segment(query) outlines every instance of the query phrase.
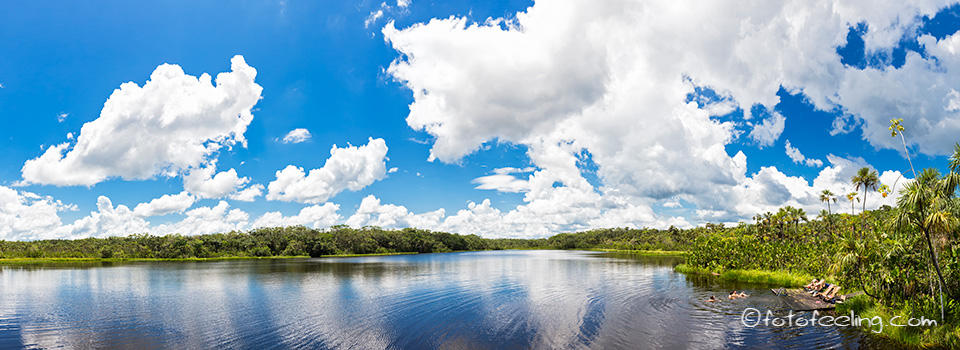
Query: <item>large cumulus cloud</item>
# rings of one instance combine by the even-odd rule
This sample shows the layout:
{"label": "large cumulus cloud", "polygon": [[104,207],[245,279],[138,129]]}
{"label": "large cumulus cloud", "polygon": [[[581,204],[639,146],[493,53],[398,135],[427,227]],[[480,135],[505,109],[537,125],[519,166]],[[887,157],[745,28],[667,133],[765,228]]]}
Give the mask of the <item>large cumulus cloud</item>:
{"label": "large cumulus cloud", "polygon": [[[773,166],[748,175],[746,155],[728,148],[747,134],[760,147],[778,143],[786,119],[774,110],[780,89],[802,94],[817,110],[846,110],[846,120],[862,120],[864,138],[879,148],[896,146],[879,128],[892,115],[874,100],[884,99],[900,108],[925,113],[906,115],[921,151],[937,155],[945,137],[925,137],[959,133],[960,93],[947,89],[957,76],[955,39],[920,38],[931,57],[910,56],[905,67],[862,70],[842,64],[836,48],[844,45],[850,27],[864,24],[868,29],[864,37],[868,54],[888,50],[914,31],[920,18],[944,8],[948,2],[915,1],[882,3],[829,1],[731,2],[599,0],[542,0],[514,17],[474,23],[460,16],[434,20],[399,29],[389,22],[382,31],[387,42],[401,54],[386,71],[413,93],[407,125],[435,136],[430,158],[453,164],[488,142],[509,142],[524,145],[537,171],[523,180],[526,203],[510,211],[480,210],[484,216],[498,217],[498,223],[524,213],[546,231],[574,229],[593,223],[660,226],[681,220],[649,211],[657,203],[682,199],[692,204],[694,221],[736,221],[782,205],[796,205],[812,211],[820,207],[815,195],[822,189],[843,192],[850,178],[820,179],[832,173],[851,173],[864,164],[831,155],[817,182],[783,174]],[[595,163],[599,184],[589,184],[578,161],[584,153]],[[717,92],[721,102],[689,101],[702,87]],[[716,118],[738,107],[744,111],[742,119]],[[511,231],[523,236],[542,230],[515,226]],[[493,181],[488,177],[476,180],[483,184]],[[945,62],[936,66],[934,55]]]}
{"label": "large cumulus cloud", "polygon": [[205,73],[198,77],[188,75],[177,65],[167,64],[159,65],[142,87],[133,82],[124,83],[108,97],[98,118],[83,125],[75,145],[68,143],[51,146],[40,157],[26,161],[22,169],[23,184],[83,185],[90,186],[114,177],[126,179],[146,179],[162,174],[174,174],[202,164],[208,157],[222,148],[245,143],[244,133],[253,118],[251,110],[260,99],[262,88],[254,82],[257,71],[246,63],[241,55],[231,58],[231,71],[218,74],[214,85],[211,76]]}

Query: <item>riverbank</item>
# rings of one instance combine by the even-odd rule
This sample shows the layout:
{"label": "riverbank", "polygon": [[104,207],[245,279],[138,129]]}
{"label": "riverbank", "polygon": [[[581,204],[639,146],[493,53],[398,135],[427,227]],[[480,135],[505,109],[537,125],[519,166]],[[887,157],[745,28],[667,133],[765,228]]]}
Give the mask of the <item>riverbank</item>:
{"label": "riverbank", "polygon": [[[186,258],[0,258],[0,266],[7,265],[34,265],[39,264],[62,263],[105,262],[161,262],[184,261],[202,261],[235,260],[278,259],[303,258],[312,258],[308,255],[294,255],[292,256],[266,256],[262,257],[248,256],[233,256],[198,258],[194,257]],[[593,251],[641,255],[648,256],[682,256],[687,252],[679,251],[640,250],[603,249],[585,249],[589,251]],[[387,252],[383,253],[349,254],[336,254],[322,255],[318,258],[345,258],[379,256],[406,255],[421,254],[417,252]],[[509,249],[512,250],[542,250],[551,248],[536,248],[534,249]],[[460,251],[438,252],[445,253],[476,251],[482,250],[464,250]]]}
{"label": "riverbank", "polygon": [[[197,261],[238,260],[288,259],[299,258],[312,258],[308,255],[298,255],[294,256],[272,256],[262,257],[240,256],[215,257],[203,258],[14,258],[0,259],[0,266],[7,265],[31,265],[61,263],[111,262],[175,262],[180,261],[184,262]],[[343,254],[323,255],[319,258],[344,258],[374,256],[407,255],[420,253],[414,252],[393,252],[389,253],[351,254]]]}
{"label": "riverbank", "polygon": [[683,257],[688,253],[685,251],[653,250],[634,250],[614,249],[594,248],[592,249],[585,249],[583,250],[592,251],[618,253],[639,255],[648,256],[670,256]]}
{"label": "riverbank", "polygon": [[[908,303],[897,308],[879,304],[866,295],[860,295],[836,306],[835,312],[839,315],[849,314],[851,311],[862,319],[871,321],[863,323],[862,330],[874,336],[882,337],[903,345],[916,348],[960,348],[960,325],[940,324],[939,315],[930,313],[931,305],[912,305]],[[675,271],[686,274],[711,275],[724,280],[765,283],[795,288],[803,286],[815,277],[805,274],[786,271],[740,270],[713,271],[709,269],[680,264],[675,267]],[[907,324],[909,320],[923,318],[937,321],[937,326],[928,327],[876,326],[878,320],[891,324]],[[834,278],[828,275],[828,281]]]}
{"label": "riverbank", "polygon": [[[344,258],[357,257],[380,256],[405,255],[410,255],[421,254],[417,252],[391,252],[389,253],[380,253],[358,254],[343,254],[323,255],[319,257],[324,258]],[[310,257],[306,256],[308,258]]]}
{"label": "riverbank", "polygon": [[155,262],[194,261],[240,260],[263,259],[279,259],[302,258],[311,258],[308,256],[305,255],[301,256],[282,256],[260,257],[239,256],[221,257],[197,258],[193,257],[189,258],[10,258],[0,259],[0,266],[7,265],[29,265],[59,263],[73,263],[96,262]]}
{"label": "riverbank", "polygon": [[686,274],[693,274],[714,275],[721,279],[728,280],[746,282],[765,283],[794,288],[802,286],[810,282],[814,277],[807,274],[787,271],[744,270],[738,269],[715,271],[705,268],[691,266],[687,264],[680,264],[675,267],[675,271]]}

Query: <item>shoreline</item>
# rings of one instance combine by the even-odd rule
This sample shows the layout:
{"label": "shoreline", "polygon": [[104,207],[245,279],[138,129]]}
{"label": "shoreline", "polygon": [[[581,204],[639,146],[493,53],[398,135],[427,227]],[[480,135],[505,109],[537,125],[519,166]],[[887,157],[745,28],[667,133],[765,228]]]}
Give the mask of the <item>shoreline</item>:
{"label": "shoreline", "polygon": [[589,249],[579,249],[577,250],[594,251],[601,252],[618,253],[639,255],[648,256],[662,256],[685,257],[688,252],[686,251],[676,251],[654,250],[630,250],[618,249],[596,248],[591,248]]}
{"label": "shoreline", "polygon": [[[187,258],[94,258],[90,257],[72,258],[0,258],[0,266],[36,265],[60,263],[92,262],[172,262],[234,260],[288,259],[301,258],[314,258],[307,255],[299,255],[295,256],[269,256],[263,257],[241,256],[231,256],[200,258],[193,257]],[[537,248],[533,249],[504,249],[508,250],[576,250],[631,254],[650,256],[670,256],[681,257],[685,256],[686,251],[639,250],[608,249],[604,248],[579,249]],[[343,254],[322,255],[316,258],[344,258],[377,256],[410,255],[423,254],[416,252],[388,252],[387,253]],[[464,251],[434,252],[438,253],[450,253],[480,251],[497,251],[495,250],[466,250]]]}
{"label": "shoreline", "polygon": [[247,260],[278,259],[311,258],[308,256],[281,256],[259,257],[235,256],[228,257],[190,258],[0,258],[0,266],[34,265],[59,263],[108,262],[171,262],[204,261],[233,260]]}
{"label": "shoreline", "polygon": [[[746,282],[778,284],[788,287],[801,287],[815,277],[801,273],[793,273],[788,271],[744,270],[739,269],[712,271],[710,269],[690,266],[686,264],[678,264],[674,269],[677,273],[696,275],[710,275],[724,280]],[[907,320],[918,315],[908,315],[905,310],[879,304],[865,295],[860,295],[852,298],[842,304],[838,304],[835,310],[841,315],[852,311],[864,319],[871,319],[878,317],[884,320],[890,320],[894,317],[900,317]],[[949,347],[947,343],[937,343],[923,342],[920,338],[919,334],[907,332],[906,327],[882,327],[878,333],[866,323],[861,327],[857,327],[863,332],[893,342],[899,345],[914,348],[930,348]],[[949,329],[949,325],[938,323],[938,326],[928,328],[923,332],[958,334],[960,328]],[[833,276],[826,276],[827,279],[837,279]],[[951,335],[943,335],[942,340]]]}
{"label": "shoreline", "polygon": [[[712,275],[721,279],[734,281],[760,283],[779,284],[785,287],[800,287],[812,280],[814,277],[804,273],[794,273],[789,271],[749,270],[738,269],[711,271],[711,269],[691,266],[685,263],[674,267],[674,271],[685,274]],[[828,279],[834,276],[827,276]]]}
{"label": "shoreline", "polygon": [[[299,255],[295,256],[269,256],[263,257],[235,256],[200,258],[190,257],[192,258],[0,258],[0,266],[39,265],[45,264],[68,263],[76,263],[117,262],[185,262],[208,261],[237,260],[257,260],[280,259],[309,259],[314,258],[307,255]],[[374,256],[405,255],[420,254],[416,252],[395,252],[393,253],[348,254],[323,255],[317,258],[344,258]]]}

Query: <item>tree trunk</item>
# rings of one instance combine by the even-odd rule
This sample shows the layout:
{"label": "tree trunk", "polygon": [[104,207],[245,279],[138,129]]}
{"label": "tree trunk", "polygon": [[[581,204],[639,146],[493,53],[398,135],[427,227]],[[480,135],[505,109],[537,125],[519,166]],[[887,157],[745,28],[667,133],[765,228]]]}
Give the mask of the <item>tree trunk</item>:
{"label": "tree trunk", "polygon": [[861,268],[860,267],[860,260],[858,256],[856,265],[858,278],[859,281],[864,294],[876,300],[879,300],[879,298],[873,295],[868,292],[863,281]]}
{"label": "tree trunk", "polygon": [[933,262],[939,281],[939,292],[941,311],[941,323],[944,319],[943,298],[942,287],[946,284],[942,274],[936,253],[932,244],[932,240],[929,233],[928,229],[924,227],[924,232],[928,245]]}
{"label": "tree trunk", "polygon": [[864,188],[864,195],[862,207],[862,213],[866,212],[865,211],[866,197],[867,189],[865,185]]}

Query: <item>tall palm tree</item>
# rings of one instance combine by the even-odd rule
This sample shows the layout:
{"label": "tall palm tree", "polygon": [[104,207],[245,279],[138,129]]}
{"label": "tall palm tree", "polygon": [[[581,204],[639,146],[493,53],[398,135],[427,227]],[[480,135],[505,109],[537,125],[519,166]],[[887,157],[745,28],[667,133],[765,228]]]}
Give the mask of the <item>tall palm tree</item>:
{"label": "tall palm tree", "polygon": [[949,167],[950,171],[945,177],[945,183],[944,181],[945,190],[948,190],[952,195],[960,185],[960,143],[955,143],[954,153],[949,160]]}
{"label": "tall palm tree", "polygon": [[830,190],[824,189],[821,193],[819,198],[821,202],[826,202],[827,206],[828,206],[827,211],[827,215],[822,217],[827,220],[832,234],[833,224],[831,215],[832,213],[830,205],[831,199],[835,204],[838,198]]}
{"label": "tall palm tree", "polygon": [[912,161],[909,156],[909,152],[908,151],[905,143],[905,139],[903,135],[904,127],[900,124],[903,122],[903,118],[897,118],[889,120],[891,124],[888,129],[891,131],[891,136],[895,137],[899,135],[901,138],[904,149],[904,153],[909,163],[914,176],[918,176],[913,166]]}
{"label": "tall palm tree", "polygon": [[[954,196],[955,188],[949,179],[956,171],[941,178],[940,173],[935,169],[929,168],[922,171],[913,182],[907,184],[901,192],[901,196],[898,199],[899,212],[896,221],[896,225],[901,228],[912,226],[918,228],[924,235],[940,286],[941,312],[941,320],[943,317],[942,288],[945,283],[936,252],[932,243],[932,236],[947,234],[956,229],[959,221],[950,212],[950,201]],[[953,156],[960,158],[960,148]]]}
{"label": "tall palm tree", "polygon": [[763,218],[765,225],[768,229],[773,226],[774,223],[774,219],[775,215],[768,211],[763,214]]}
{"label": "tall palm tree", "polygon": [[795,223],[795,230],[799,232],[799,224],[801,220],[806,223],[809,222],[807,215],[807,213],[801,208],[796,208],[794,213],[796,218]]}
{"label": "tall palm tree", "polygon": [[864,192],[862,213],[865,212],[866,196],[868,189],[876,190],[880,184],[878,174],[876,170],[872,170],[868,167],[861,167],[858,171],[850,180],[854,184],[857,191],[862,187]]}
{"label": "tall palm tree", "polygon": [[837,197],[829,190],[824,189],[821,193],[819,198],[821,202],[826,202],[828,209],[827,207],[828,214],[831,214],[831,210],[830,203],[831,200],[835,202],[837,201]]}
{"label": "tall palm tree", "polygon": [[851,215],[855,214],[854,213],[854,200],[855,198],[858,203],[860,200],[857,192],[851,192],[846,195],[846,197],[851,203]]}

